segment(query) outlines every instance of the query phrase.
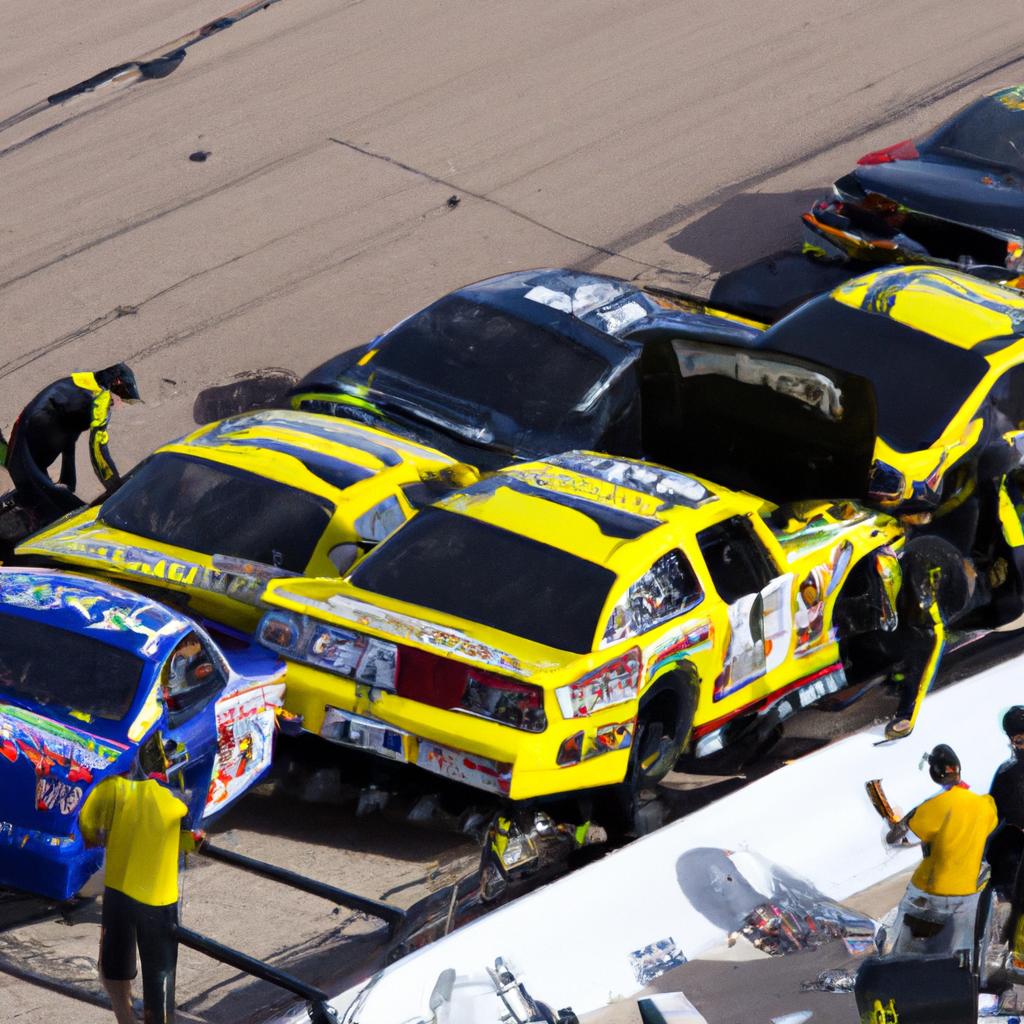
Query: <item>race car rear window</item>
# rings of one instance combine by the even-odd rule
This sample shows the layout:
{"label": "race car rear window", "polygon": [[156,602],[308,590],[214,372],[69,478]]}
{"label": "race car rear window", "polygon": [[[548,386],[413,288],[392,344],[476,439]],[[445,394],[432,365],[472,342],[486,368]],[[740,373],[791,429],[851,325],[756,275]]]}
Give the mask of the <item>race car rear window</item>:
{"label": "race car rear window", "polygon": [[877,432],[894,450],[913,451],[930,447],[988,370],[987,360],[974,351],[948,344],[875,311],[854,309],[827,297],[812,301],[771,328],[763,335],[759,346],[859,375],[873,383],[877,406]]}
{"label": "race car rear window", "polygon": [[561,650],[583,653],[591,652],[601,611],[615,578],[611,571],[548,545],[463,515],[429,507],[410,521],[362,562],[351,577],[353,583],[366,590],[455,616]]}
{"label": "race car rear window", "polygon": [[208,555],[221,554],[271,565],[295,572],[304,571],[335,507],[326,499],[233,467],[175,453],[156,453],[135,471],[124,485],[102,505],[99,517],[103,523],[125,532]]}
{"label": "race car rear window", "polygon": [[[1011,95],[1009,105],[995,96],[986,97],[971,105],[952,121],[932,142],[929,148],[953,157],[959,156],[987,164],[994,164],[1024,172],[1024,110],[1012,104],[1020,99]],[[1011,94],[1017,90],[1005,90]]]}
{"label": "race car rear window", "polygon": [[365,368],[365,373],[400,377],[427,392],[486,409],[498,419],[496,433],[504,434],[500,421],[504,416],[521,429],[548,432],[558,429],[564,417],[611,368],[604,358],[566,335],[520,319],[504,311],[454,296],[445,297],[392,330]]}
{"label": "race car rear window", "polygon": [[145,663],[135,655],[87,636],[71,632],[20,616],[0,614],[0,698],[9,697],[64,711],[75,711],[101,719],[119,721],[128,713],[136,693]]}

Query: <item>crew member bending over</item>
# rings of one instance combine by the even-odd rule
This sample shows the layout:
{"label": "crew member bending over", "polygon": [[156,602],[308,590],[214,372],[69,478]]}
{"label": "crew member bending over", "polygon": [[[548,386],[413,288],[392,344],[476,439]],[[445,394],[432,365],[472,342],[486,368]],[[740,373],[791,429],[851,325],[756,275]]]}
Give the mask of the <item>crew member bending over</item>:
{"label": "crew member bending over", "polygon": [[[74,493],[76,482],[75,449],[78,437],[88,429],[90,433],[90,456],[96,475],[108,490],[114,489],[121,480],[108,451],[108,423],[113,400],[138,401],[139,394],[133,372],[127,365],[120,363],[95,372],[78,372],[52,383],[33,398],[17,418],[10,440],[6,466],[23,502],[47,521],[51,521],[83,504]],[[62,459],[58,483],[54,483],[47,470],[58,458]]]}

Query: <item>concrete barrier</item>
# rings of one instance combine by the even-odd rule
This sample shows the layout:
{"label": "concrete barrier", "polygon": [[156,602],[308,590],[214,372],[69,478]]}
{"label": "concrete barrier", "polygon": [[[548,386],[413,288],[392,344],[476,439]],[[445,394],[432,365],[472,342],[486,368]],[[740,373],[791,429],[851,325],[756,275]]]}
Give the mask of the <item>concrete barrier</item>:
{"label": "concrete barrier", "polygon": [[357,986],[332,1000],[342,1020],[356,1024],[397,1024],[431,1018],[427,1001],[441,971],[453,967],[459,979],[449,1021],[500,1022],[499,1003],[484,971],[502,956],[530,992],[553,1007],[571,1007],[579,1015],[642,989],[636,964],[644,950],[692,958],[725,939],[725,926],[707,911],[686,870],[696,851],[750,851],[749,863],[771,861],[809,880],[826,895],[839,900],[913,866],[920,858],[919,849],[891,849],[883,843],[884,825],[866,798],[864,782],[880,777],[896,811],[904,813],[937,791],[926,770],[918,769],[922,754],[941,741],[951,744],[960,756],[964,779],[977,791],[986,792],[995,769],[1010,753],[999,723],[1006,706],[1024,701],[1024,657],[1020,657],[929,696],[913,736],[880,747],[881,726],[858,733],[799,760],[577,872],[528,895],[393,964],[374,977],[371,987]]}

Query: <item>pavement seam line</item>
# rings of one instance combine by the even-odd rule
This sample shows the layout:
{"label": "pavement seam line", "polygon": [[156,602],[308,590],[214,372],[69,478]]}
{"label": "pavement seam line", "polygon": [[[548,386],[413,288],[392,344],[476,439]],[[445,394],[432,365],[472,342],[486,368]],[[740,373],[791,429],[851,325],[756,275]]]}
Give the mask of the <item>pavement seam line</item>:
{"label": "pavement seam line", "polygon": [[600,258],[613,257],[622,258],[645,268],[666,273],[676,273],[668,268],[600,246],[563,232],[485,194],[473,191],[450,181],[408,164],[389,155],[377,152],[349,141],[330,136],[330,141],[345,148],[372,159],[382,161],[421,178],[493,206],[509,214],[558,237],[592,251],[595,255],[600,254]]}

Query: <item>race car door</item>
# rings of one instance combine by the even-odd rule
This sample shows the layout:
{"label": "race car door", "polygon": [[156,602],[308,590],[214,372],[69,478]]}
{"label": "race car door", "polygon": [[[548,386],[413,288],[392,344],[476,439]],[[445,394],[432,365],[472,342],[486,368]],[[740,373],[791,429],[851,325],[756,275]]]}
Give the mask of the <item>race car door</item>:
{"label": "race car door", "polygon": [[[780,574],[745,516],[735,516],[699,532],[697,541],[719,596],[728,604],[730,635],[722,670],[714,685],[714,700],[721,700],[763,678],[785,660],[791,631],[789,601],[792,573]],[[756,699],[766,687],[760,687],[749,695],[750,700]]]}

